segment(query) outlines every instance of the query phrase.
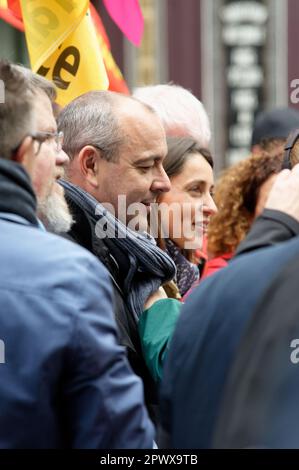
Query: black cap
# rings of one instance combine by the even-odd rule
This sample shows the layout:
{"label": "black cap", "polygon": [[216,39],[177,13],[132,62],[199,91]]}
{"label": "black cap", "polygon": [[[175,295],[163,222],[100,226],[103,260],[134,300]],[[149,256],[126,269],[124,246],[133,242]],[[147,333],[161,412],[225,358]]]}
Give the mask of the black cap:
{"label": "black cap", "polygon": [[299,128],[299,111],[293,108],[277,108],[272,110],[264,112],[259,113],[255,121],[252,134],[252,146],[260,143],[264,139],[286,139],[292,130]]}

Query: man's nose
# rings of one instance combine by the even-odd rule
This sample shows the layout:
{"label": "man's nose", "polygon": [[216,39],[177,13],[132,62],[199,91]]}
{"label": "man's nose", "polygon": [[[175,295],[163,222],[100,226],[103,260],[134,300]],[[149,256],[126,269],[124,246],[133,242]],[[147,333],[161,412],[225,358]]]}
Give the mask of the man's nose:
{"label": "man's nose", "polygon": [[159,168],[159,173],[155,178],[153,181],[152,186],[151,188],[153,192],[166,192],[170,191],[171,185],[170,179],[169,178],[162,165],[161,166],[160,170]]}
{"label": "man's nose", "polygon": [[69,156],[61,149],[57,154],[56,161],[56,165],[60,166],[64,166],[69,164],[70,162]]}

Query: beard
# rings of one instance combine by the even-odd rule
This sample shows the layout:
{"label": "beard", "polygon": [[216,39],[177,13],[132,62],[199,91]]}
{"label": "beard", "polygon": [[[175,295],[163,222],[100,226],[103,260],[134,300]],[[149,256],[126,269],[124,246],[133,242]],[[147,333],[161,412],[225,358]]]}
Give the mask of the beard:
{"label": "beard", "polygon": [[37,208],[37,212],[39,219],[44,223],[46,230],[56,234],[60,234],[69,232],[74,221],[64,196],[64,191],[62,187],[55,182],[53,189],[49,195],[42,201],[38,201]]}

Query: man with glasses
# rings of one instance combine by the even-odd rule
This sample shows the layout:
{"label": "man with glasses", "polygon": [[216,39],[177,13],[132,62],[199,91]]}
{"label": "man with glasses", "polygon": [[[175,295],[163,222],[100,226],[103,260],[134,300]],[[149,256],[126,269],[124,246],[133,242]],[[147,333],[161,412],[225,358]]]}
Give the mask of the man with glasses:
{"label": "man with glasses", "polygon": [[69,160],[61,149],[62,133],[58,134],[49,96],[55,97],[55,90],[48,82],[15,66],[0,60],[0,78],[5,84],[5,101],[0,106],[0,140],[1,144],[0,165],[0,336],[2,348],[0,367],[0,449],[32,448],[152,448],[154,432],[145,408],[141,381],[131,372],[124,350],[118,343],[112,303],[112,288],[106,270],[90,253],[67,240],[41,230],[36,213],[36,192],[38,199],[39,217],[47,223],[49,200],[56,192],[60,202],[64,201],[62,188],[55,182],[63,174],[63,165]]}
{"label": "man with glasses", "polygon": [[64,175],[64,167],[69,161],[68,157],[62,149],[63,135],[61,132],[57,133],[57,125],[53,113],[52,104],[55,94],[55,90],[52,84],[24,67],[18,66],[14,66],[17,71],[22,74],[35,90],[34,111],[39,118],[37,122],[35,131],[32,135],[36,160],[32,175],[32,182],[37,198],[38,205],[37,210],[39,218],[48,230],[58,234],[68,232],[73,222],[72,218],[64,197],[64,192],[61,187],[57,184],[57,180]]}
{"label": "man with glasses", "polygon": [[37,155],[40,151],[41,145],[48,140],[52,140],[51,139],[55,141],[56,151],[58,153],[62,150],[63,138],[64,137],[63,132],[59,132],[55,131],[57,132],[39,132],[35,134],[34,133],[31,137],[38,142],[38,146],[35,153]]}

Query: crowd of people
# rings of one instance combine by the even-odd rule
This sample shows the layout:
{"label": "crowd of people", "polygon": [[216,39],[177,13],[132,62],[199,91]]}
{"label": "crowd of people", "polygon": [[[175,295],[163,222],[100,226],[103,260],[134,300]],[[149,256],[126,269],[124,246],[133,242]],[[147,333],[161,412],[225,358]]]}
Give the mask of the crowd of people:
{"label": "crowd of people", "polygon": [[259,116],[253,134],[252,155],[230,168],[214,184],[213,157],[209,148],[211,133],[208,116],[201,102],[189,91],[173,84],[137,88],[131,97],[110,91],[93,91],[83,94],[58,111],[54,84],[24,67],[0,60],[0,78],[5,86],[5,98],[0,105],[0,306],[0,338],[4,353],[0,365],[0,448],[12,449],[27,448],[145,449],[164,448],[298,447],[296,401],[297,366],[290,360],[292,342],[298,335],[296,280],[299,258],[299,197],[298,111],[289,108],[270,111]]}

